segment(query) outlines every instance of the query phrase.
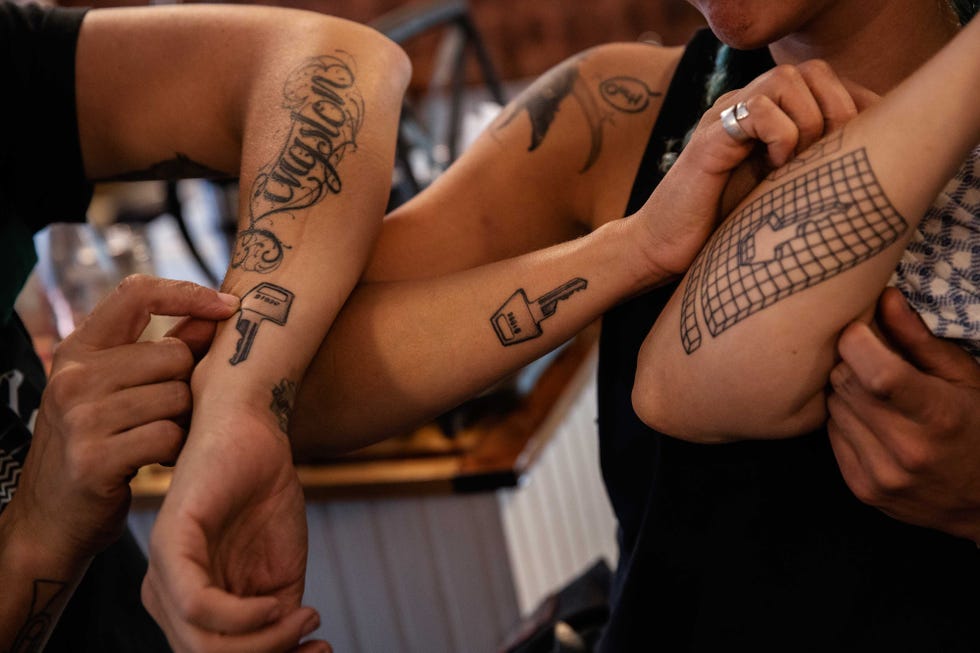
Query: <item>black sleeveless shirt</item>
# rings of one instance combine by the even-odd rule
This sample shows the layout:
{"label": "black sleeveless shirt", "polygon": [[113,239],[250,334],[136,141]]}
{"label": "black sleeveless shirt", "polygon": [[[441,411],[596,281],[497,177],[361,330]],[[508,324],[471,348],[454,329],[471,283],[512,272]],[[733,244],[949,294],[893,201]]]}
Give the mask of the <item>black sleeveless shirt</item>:
{"label": "black sleeveless shirt", "polygon": [[[603,316],[598,375],[598,418],[602,472],[619,525],[620,558],[613,589],[611,618],[599,647],[603,653],[646,651],[794,651],[980,652],[980,554],[973,543],[895,521],[858,501],[845,486],[824,430],[791,439],[711,445],[691,444],[648,429],[632,411],[631,392],[640,345],[677,285],[669,285],[620,305]],[[720,43],[705,29],[691,41],[673,78],[632,190],[627,216],[638,209],[663,177],[658,165],[664,152],[683,136],[704,110],[704,88]],[[773,65],[767,51],[736,53],[737,88]]]}

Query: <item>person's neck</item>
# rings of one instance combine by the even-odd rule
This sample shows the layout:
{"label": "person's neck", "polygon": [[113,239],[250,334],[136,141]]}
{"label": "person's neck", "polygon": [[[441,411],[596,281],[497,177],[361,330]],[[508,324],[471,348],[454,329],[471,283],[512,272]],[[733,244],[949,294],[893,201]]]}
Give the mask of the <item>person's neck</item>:
{"label": "person's neck", "polygon": [[769,46],[776,64],[796,63],[815,58],[826,60],[839,75],[853,80],[879,94],[887,92],[920,66],[954,36],[958,29],[955,14],[941,3],[916,0],[885,0],[868,2],[844,2],[812,20],[805,30],[787,36]]}

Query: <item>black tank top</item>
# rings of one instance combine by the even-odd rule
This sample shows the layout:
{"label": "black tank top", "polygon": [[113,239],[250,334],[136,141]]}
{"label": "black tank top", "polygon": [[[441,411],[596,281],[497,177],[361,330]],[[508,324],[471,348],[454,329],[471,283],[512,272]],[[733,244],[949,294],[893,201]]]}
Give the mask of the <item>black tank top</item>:
{"label": "black tank top", "polygon": [[[619,525],[620,559],[613,588],[611,617],[599,648],[604,653],[643,651],[760,651],[837,653],[843,651],[980,652],[980,554],[973,543],[895,521],[856,500],[844,484],[824,430],[793,439],[712,445],[690,444],[649,429],[635,416],[630,400],[639,346],[677,285],[669,285],[623,304],[604,315],[598,369],[598,417],[602,473]],[[632,190],[627,216],[638,209],[663,177],[658,165],[665,151],[679,141],[704,110],[703,92],[719,43],[706,29],[691,41],[674,76]],[[774,64],[766,51],[737,53],[738,88]]]}

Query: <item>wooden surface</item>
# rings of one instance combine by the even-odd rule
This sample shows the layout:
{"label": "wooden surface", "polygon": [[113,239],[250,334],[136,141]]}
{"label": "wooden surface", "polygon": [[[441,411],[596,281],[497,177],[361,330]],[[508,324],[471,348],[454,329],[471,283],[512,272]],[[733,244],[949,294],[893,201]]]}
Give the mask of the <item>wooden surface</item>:
{"label": "wooden surface", "polygon": [[[297,464],[297,471],[308,500],[412,496],[474,492],[514,486],[532,466],[547,443],[539,428],[573,379],[595,344],[598,327],[593,325],[554,356],[528,393],[519,399],[513,409],[501,414],[490,414],[447,438],[436,424],[429,424],[401,438],[395,438],[340,458],[313,465]],[[143,468],[132,481],[134,507],[141,509],[153,508],[162,501],[171,480],[171,469],[156,465]]]}

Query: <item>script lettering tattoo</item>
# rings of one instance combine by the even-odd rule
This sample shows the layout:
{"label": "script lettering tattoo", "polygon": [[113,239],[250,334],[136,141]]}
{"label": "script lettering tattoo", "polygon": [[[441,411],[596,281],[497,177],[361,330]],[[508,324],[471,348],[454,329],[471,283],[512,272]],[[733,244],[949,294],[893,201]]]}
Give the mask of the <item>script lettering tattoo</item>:
{"label": "script lettering tattoo", "polygon": [[533,301],[529,301],[524,289],[518,289],[494,314],[489,321],[502,345],[508,346],[536,338],[542,334],[540,323],[555,313],[558,302],[566,299],[576,292],[587,288],[587,279],[575,278]]}
{"label": "script lettering tattoo", "polygon": [[284,107],[290,111],[291,122],[287,136],[277,156],[259,171],[250,190],[248,226],[239,232],[231,267],[267,274],[278,268],[289,245],[285,244],[279,235],[280,222],[294,219],[297,212],[315,205],[330,193],[339,194],[343,186],[338,167],[347,152],[357,150],[357,139],[365,113],[364,101],[356,85],[353,59],[344,52],[335,56],[321,56],[309,59],[291,73],[283,87]]}
{"label": "script lettering tattoo", "polygon": [[283,433],[288,435],[288,425],[295,401],[297,393],[297,383],[284,377],[272,390],[272,401],[270,405],[271,412],[276,416],[280,429]]}
{"label": "script lettering tattoo", "polygon": [[695,263],[682,299],[681,322],[681,341],[688,355],[701,345],[701,333],[695,313],[697,299],[709,332],[714,337],[751,315],[793,294],[825,281],[880,253],[907,231],[908,223],[893,207],[878,182],[863,148],[844,155],[772,189],[746,206],[737,217],[721,227]]}
{"label": "script lettering tattoo", "polygon": [[54,623],[56,611],[54,607],[56,600],[65,591],[67,584],[61,581],[45,579],[35,579],[33,583],[31,607],[27,620],[15,637],[9,653],[40,653],[50,630]]}
{"label": "script lettering tattoo", "polygon": [[[590,131],[590,149],[585,161],[579,172],[584,173],[595,163],[602,149],[604,123],[612,119],[612,113],[602,111],[593,93],[581,75],[578,66],[582,59],[575,59],[554,69],[531,88],[526,96],[516,102],[510,112],[501,119],[496,129],[502,129],[512,122],[523,112],[527,112],[532,128],[531,141],[528,151],[535,151],[544,140],[563,103],[567,98],[572,97],[584,115]],[[640,80],[625,75],[608,79],[599,83],[599,94],[607,104],[622,113],[639,113],[648,107],[650,98],[661,94],[652,91]]]}
{"label": "script lettering tattoo", "polygon": [[260,326],[263,322],[268,321],[281,326],[286,323],[294,297],[292,292],[279,286],[269,283],[261,283],[241,298],[241,307],[236,326],[240,336],[236,344],[236,350],[229,362],[236,365],[247,359]]}
{"label": "script lettering tattoo", "polygon": [[226,179],[234,177],[225,172],[214,169],[206,165],[196,162],[186,155],[178,152],[173,158],[155,163],[144,169],[122,173],[100,181],[132,181],[157,180],[197,179],[201,178],[212,179]]}

